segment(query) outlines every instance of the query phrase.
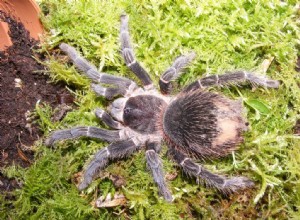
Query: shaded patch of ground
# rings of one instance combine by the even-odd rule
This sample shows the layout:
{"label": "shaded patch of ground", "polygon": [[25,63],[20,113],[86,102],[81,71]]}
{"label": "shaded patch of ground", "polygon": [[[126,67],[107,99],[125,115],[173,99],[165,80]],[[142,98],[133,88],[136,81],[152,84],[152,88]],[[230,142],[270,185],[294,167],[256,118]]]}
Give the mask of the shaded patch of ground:
{"label": "shaded patch of ground", "polygon": [[[34,109],[37,102],[39,100],[50,105],[54,108],[60,103],[62,94],[68,93],[63,84],[48,84],[49,78],[43,74],[45,70],[44,66],[37,62],[34,56],[43,61],[43,56],[32,51],[38,48],[38,42],[31,38],[28,31],[24,27],[22,23],[18,22],[0,10],[0,21],[4,21],[8,23],[10,31],[9,34],[14,45],[9,47],[4,51],[0,51],[0,168],[13,164],[17,164],[23,167],[29,166],[33,160],[33,152],[30,150],[32,145],[42,134],[37,125],[31,123],[27,120]],[[17,181],[6,178],[0,171],[0,194],[18,187]]]}

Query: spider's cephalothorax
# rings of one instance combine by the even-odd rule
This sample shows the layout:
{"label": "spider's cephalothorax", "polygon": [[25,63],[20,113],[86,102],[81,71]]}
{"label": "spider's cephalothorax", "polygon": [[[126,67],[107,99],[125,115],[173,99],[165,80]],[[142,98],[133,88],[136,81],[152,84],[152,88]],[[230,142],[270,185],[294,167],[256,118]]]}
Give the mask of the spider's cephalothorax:
{"label": "spider's cephalothorax", "polygon": [[[60,45],[60,49],[68,55],[76,67],[94,82],[91,86],[95,93],[108,99],[118,98],[112,102],[108,109],[110,114],[101,109],[95,111],[96,116],[114,130],[110,130],[89,126],[82,126],[53,132],[46,141],[46,145],[53,145],[56,141],[81,137],[89,137],[104,140],[111,143],[108,146],[98,151],[86,169],[83,179],[78,188],[82,190],[88,186],[99,171],[103,169],[110,160],[128,156],[145,146],[147,164],[159,189],[159,193],[168,201],[172,201],[172,196],[165,181],[159,154],[163,140],[167,143],[169,155],[175,162],[179,164],[186,173],[199,179],[207,185],[215,188],[226,194],[235,192],[253,186],[253,182],[245,177],[235,177],[229,178],[211,173],[193,160],[194,159],[225,156],[232,152],[243,139],[242,134],[247,128],[243,115],[242,105],[240,101],[231,100],[218,94],[207,91],[205,87],[238,84],[246,82],[266,87],[275,88],[279,87],[279,82],[244,71],[237,71],[220,75],[207,76],[192,83],[176,96],[171,96],[171,82],[180,76],[182,71],[195,57],[194,53],[176,58],[172,65],[162,74],[159,83],[161,93],[155,89],[148,74],[138,62],[135,57],[130,42],[128,27],[128,19],[127,15],[122,15],[120,35],[122,54],[126,64],[142,82],[143,88],[139,87],[131,80],[123,77],[119,77],[100,72],[91,64],[79,55],[74,48],[64,43]],[[101,85],[108,84],[108,88]]]}

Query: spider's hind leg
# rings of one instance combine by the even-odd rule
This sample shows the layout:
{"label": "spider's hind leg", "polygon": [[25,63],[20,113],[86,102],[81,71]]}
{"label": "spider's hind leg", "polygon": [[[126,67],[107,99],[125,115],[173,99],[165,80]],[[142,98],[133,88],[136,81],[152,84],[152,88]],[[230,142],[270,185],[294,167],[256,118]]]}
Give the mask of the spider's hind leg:
{"label": "spider's hind leg", "polygon": [[245,71],[234,71],[236,72],[231,72],[221,75],[213,75],[205,77],[202,78],[192,83],[185,88],[184,91],[187,92],[192,90],[204,88],[212,86],[222,86],[236,84],[241,84],[245,82],[249,82],[254,85],[257,85],[269,88],[278,88],[279,86],[279,81],[270,79],[264,76],[259,75],[255,74]]}
{"label": "spider's hind leg", "polygon": [[226,195],[229,194],[234,193],[240,190],[242,190],[253,187],[255,185],[252,181],[245,177],[239,177],[227,178],[223,176],[215,174],[212,173],[201,166],[201,165],[194,162],[184,154],[181,152],[173,148],[171,149],[170,147],[169,152],[170,154],[176,163],[177,163],[183,168],[184,172],[185,172],[191,176],[193,176],[201,181],[205,182],[205,184],[211,187],[215,188],[221,192]]}

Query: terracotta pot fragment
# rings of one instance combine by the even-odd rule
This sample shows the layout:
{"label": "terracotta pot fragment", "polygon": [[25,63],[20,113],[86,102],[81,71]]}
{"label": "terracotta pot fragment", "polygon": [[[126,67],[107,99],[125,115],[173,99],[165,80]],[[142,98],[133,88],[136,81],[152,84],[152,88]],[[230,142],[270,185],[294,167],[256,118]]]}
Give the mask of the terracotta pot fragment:
{"label": "terracotta pot fragment", "polygon": [[[39,41],[39,35],[43,32],[43,28],[39,20],[39,14],[40,10],[38,6],[34,0],[0,0],[0,10],[1,10],[13,17],[22,22],[26,29],[30,32],[30,36],[35,39]],[[3,22],[0,22],[0,50],[4,50],[4,49],[12,44],[8,34],[8,27],[7,23]]]}
{"label": "terracotta pot fragment", "polygon": [[8,34],[8,29],[9,31],[8,24],[5,22],[0,22],[0,50],[2,50],[7,46],[13,45],[12,44],[11,40]]}

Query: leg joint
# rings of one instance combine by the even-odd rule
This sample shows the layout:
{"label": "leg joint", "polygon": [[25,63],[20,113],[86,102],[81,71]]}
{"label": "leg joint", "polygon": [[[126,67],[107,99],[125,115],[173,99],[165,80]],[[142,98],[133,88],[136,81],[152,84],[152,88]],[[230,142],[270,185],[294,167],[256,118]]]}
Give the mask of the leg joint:
{"label": "leg joint", "polygon": [[188,158],[184,158],[180,163],[181,166],[183,166],[185,162],[186,161],[190,159]]}
{"label": "leg joint", "polygon": [[108,157],[110,155],[110,151],[109,151],[108,147],[105,148],[107,155]]}
{"label": "leg joint", "polygon": [[151,152],[156,153],[153,149],[148,149],[150,150],[146,150],[146,154],[151,153]]}

